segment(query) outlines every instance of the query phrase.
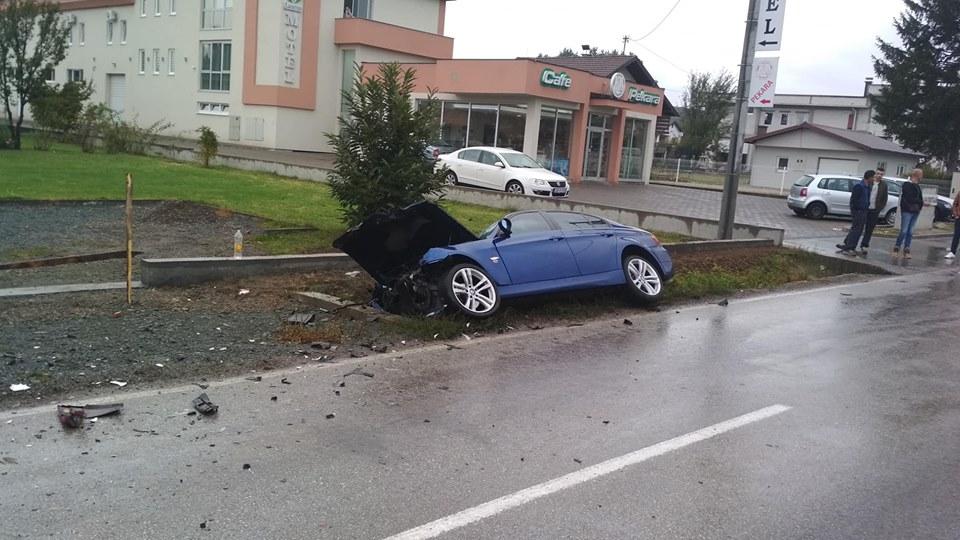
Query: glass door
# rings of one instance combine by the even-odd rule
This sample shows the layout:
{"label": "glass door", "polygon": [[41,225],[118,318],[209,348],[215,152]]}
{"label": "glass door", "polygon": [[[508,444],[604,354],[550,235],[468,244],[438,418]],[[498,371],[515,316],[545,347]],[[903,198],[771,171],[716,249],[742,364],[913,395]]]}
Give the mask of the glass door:
{"label": "glass door", "polygon": [[601,179],[605,177],[609,157],[610,141],[612,133],[612,122],[609,116],[591,113],[586,142],[583,177],[587,179]]}
{"label": "glass door", "polygon": [[620,179],[627,181],[637,181],[642,179],[646,145],[646,137],[648,126],[648,121],[631,118],[627,118],[625,126],[623,144],[623,149],[620,172]]}

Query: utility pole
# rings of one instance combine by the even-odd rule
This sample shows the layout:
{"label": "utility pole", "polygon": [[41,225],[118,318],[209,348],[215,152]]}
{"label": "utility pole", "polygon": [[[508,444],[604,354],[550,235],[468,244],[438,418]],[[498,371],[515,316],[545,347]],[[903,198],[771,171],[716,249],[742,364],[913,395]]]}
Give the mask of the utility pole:
{"label": "utility pole", "polygon": [[626,56],[626,51],[627,45],[631,39],[629,35],[625,35],[622,37],[623,43],[623,49],[622,54]]}
{"label": "utility pole", "polygon": [[748,0],[749,4],[747,20],[740,70],[736,105],[728,152],[727,173],[724,185],[718,235],[718,239],[732,239],[736,212],[736,202],[739,184],[739,178],[742,167],[742,159],[743,135],[746,125],[748,95],[752,71],[758,20],[757,11],[759,0]]}

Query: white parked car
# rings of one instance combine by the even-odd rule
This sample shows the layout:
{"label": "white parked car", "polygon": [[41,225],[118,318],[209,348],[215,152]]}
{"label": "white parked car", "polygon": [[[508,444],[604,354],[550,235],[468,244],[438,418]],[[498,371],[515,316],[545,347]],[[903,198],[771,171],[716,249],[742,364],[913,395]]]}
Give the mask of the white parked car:
{"label": "white parked car", "polygon": [[448,166],[447,181],[453,185],[467,185],[476,187],[489,188],[516,194],[523,194],[553,197],[567,197],[570,191],[569,184],[566,178],[544,168],[539,162],[523,153],[510,149],[490,147],[470,147],[455,152],[439,156],[438,166]]}
{"label": "white parked car", "polygon": [[[828,214],[842,216],[851,216],[850,201],[853,186],[863,179],[851,176],[824,174],[803,176],[794,183],[787,198],[788,206],[799,216],[804,216],[814,219],[821,219]],[[880,213],[881,221],[889,225],[895,225],[900,192],[899,185],[889,179],[885,179],[888,189],[888,201],[886,206]]]}

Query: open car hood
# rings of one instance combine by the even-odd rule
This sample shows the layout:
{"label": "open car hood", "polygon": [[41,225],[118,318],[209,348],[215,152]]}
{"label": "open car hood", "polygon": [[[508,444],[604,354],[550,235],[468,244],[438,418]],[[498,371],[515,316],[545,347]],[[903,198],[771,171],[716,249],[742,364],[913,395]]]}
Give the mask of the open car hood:
{"label": "open car hood", "polygon": [[421,257],[431,248],[453,245],[478,240],[476,236],[436,205],[428,202],[421,202],[391,213],[379,213],[369,216],[359,225],[348,231],[333,242],[333,246],[349,255],[380,284],[387,285],[416,267]]}

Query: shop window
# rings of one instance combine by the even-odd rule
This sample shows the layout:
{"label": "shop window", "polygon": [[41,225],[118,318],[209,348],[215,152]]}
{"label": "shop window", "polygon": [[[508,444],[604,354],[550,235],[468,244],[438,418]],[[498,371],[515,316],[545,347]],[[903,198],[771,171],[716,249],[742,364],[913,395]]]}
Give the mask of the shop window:
{"label": "shop window", "polygon": [[470,108],[470,113],[467,146],[494,146],[496,139],[496,133],[498,110],[498,105],[488,105],[472,104]]}
{"label": "shop window", "polygon": [[373,0],[345,0],[344,5],[344,18],[361,18],[372,19],[372,6]]}
{"label": "shop window", "polygon": [[466,146],[469,116],[469,104],[465,103],[451,102],[444,102],[442,107],[441,122],[441,131],[440,135],[441,143],[456,148],[462,148]]}
{"label": "shop window", "polygon": [[569,175],[569,151],[570,129],[573,113],[571,111],[549,107],[542,107],[541,113],[537,155],[537,159],[548,169],[564,176]]}
{"label": "shop window", "polygon": [[524,148],[524,137],[526,125],[526,107],[522,105],[518,106],[512,106],[504,105],[500,107],[497,133],[495,146],[503,148],[509,148],[517,151],[522,152]]}
{"label": "shop window", "polygon": [[541,114],[537,152],[537,159],[548,169],[552,168],[552,162],[555,146],[554,142],[556,131],[556,121],[557,109],[549,107],[542,107]]}
{"label": "shop window", "polygon": [[231,28],[231,19],[233,4],[233,0],[202,0],[201,29],[227,29]]}
{"label": "shop window", "polygon": [[649,122],[643,120],[628,118],[625,123],[620,175],[621,179],[638,180],[643,179],[643,170],[646,145],[646,139]]}
{"label": "shop window", "polygon": [[230,91],[231,42],[202,42],[201,61],[201,90],[214,91]]}

